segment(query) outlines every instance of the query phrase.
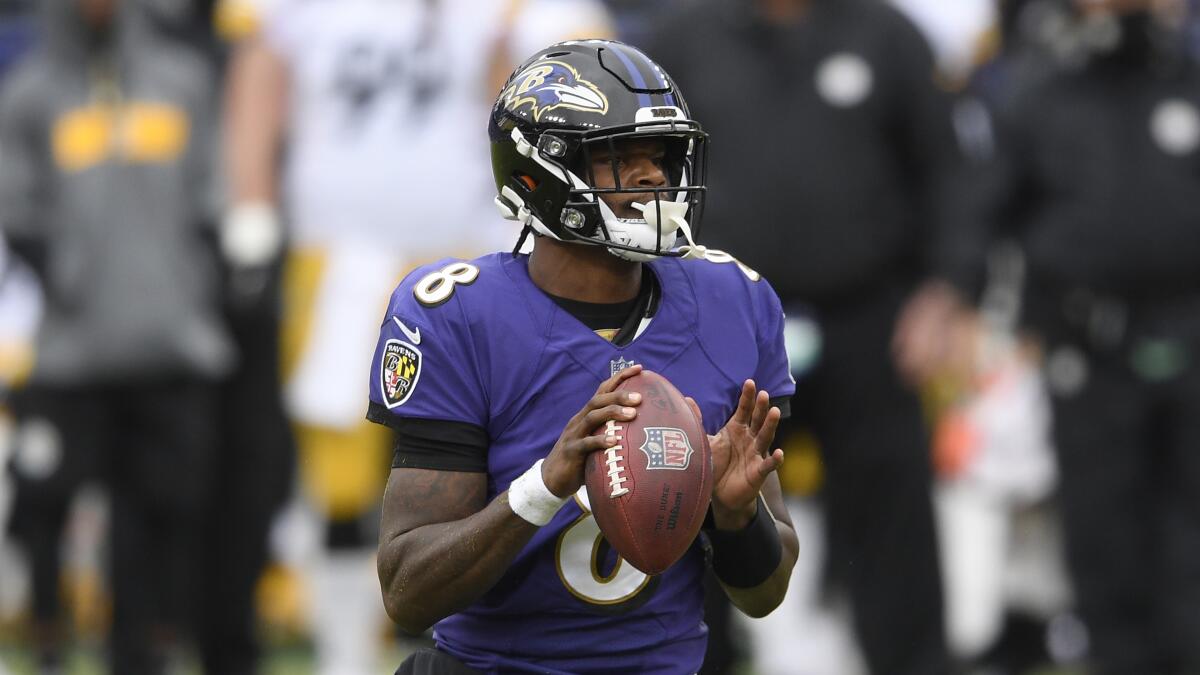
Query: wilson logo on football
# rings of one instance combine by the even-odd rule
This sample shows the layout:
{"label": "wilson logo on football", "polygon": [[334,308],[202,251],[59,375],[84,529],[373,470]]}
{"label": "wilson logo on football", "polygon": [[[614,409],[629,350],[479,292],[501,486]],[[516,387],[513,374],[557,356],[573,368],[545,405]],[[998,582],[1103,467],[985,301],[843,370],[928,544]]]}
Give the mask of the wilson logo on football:
{"label": "wilson logo on football", "polygon": [[647,440],[639,447],[646,455],[648,459],[648,469],[663,469],[684,470],[688,468],[693,449],[685,432],[681,429],[661,427],[646,427],[645,432]]}

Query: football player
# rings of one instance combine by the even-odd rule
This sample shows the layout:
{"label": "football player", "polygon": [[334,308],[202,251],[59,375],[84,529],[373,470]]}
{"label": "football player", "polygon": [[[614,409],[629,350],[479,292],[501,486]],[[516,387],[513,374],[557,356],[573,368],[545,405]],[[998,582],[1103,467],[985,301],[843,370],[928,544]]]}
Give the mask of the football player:
{"label": "football player", "polygon": [[374,574],[375,516],[389,464],[391,440],[387,430],[362,420],[362,372],[368,367],[379,312],[396,281],[417,265],[451,255],[471,257],[495,248],[489,241],[512,241],[509,224],[494,218],[490,228],[465,229],[491,215],[491,183],[482,146],[462,131],[480,124],[505,76],[526,54],[549,42],[608,31],[607,15],[596,0],[343,0],[335,3],[297,0],[227,0],[221,3],[223,22],[232,33],[248,33],[235,54],[230,72],[226,145],[233,202],[221,229],[222,249],[237,268],[234,287],[252,292],[261,283],[263,264],[279,249],[286,219],[282,330],[284,397],[296,439],[304,500],[325,527],[321,549],[305,563],[318,675],[363,675],[374,672],[384,623]]}
{"label": "football player", "polygon": [[[386,609],[403,630],[417,633],[436,623],[436,648],[409,657],[398,672],[696,672],[702,665],[707,635],[701,602],[707,559],[733,602],[750,616],[764,616],[781,603],[799,548],[773,472],[784,459],[772,440],[793,388],[783,344],[781,304],[768,282],[731,256],[693,243],[702,206],[707,139],[671,78],[642,52],[619,42],[593,40],[555,43],[514,70],[492,109],[489,125],[498,208],[535,237],[532,253],[499,253],[467,261],[449,259],[414,271],[393,291],[371,367],[369,417],[395,431],[394,462],[384,500],[378,563]],[[637,416],[638,396],[614,388],[644,367],[664,375],[691,399],[710,436],[715,476],[710,519],[689,552],[663,574],[650,577],[622,561],[605,543],[582,490],[584,459],[616,440],[591,434],[609,420],[627,421]]]}

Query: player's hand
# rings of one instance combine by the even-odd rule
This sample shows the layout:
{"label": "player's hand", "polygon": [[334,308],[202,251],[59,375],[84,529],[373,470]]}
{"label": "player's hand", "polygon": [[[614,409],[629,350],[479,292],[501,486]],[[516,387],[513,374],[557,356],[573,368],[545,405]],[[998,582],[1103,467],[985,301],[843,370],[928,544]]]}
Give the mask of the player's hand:
{"label": "player's hand", "polygon": [[622,381],[641,372],[642,365],[635,365],[624,369],[601,384],[595,394],[581,410],[569,420],[557,442],[542,464],[542,478],[547,488],[558,497],[565,498],[577,492],[584,482],[584,470],[586,457],[594,451],[606,449],[616,444],[617,440],[613,436],[592,435],[594,431],[610,420],[628,422],[636,417],[636,407],[643,400],[638,392],[614,391]]}
{"label": "player's hand", "polygon": [[948,283],[941,281],[927,281],[906,301],[899,314],[892,334],[891,349],[896,367],[901,376],[915,388],[927,382],[941,370],[951,364],[956,345],[954,344],[955,326],[961,316],[967,313],[966,308],[957,291]]}
{"label": "player's hand", "polygon": [[[718,529],[735,530],[744,528],[756,514],[758,495],[769,475],[781,466],[784,458],[782,449],[771,448],[781,416],[780,410],[770,405],[768,392],[757,390],[754,380],[747,380],[743,385],[737,408],[727,424],[714,436],[709,437],[712,454],[714,480],[712,498],[713,517]],[[702,417],[698,405],[689,397],[688,402],[698,419]]]}

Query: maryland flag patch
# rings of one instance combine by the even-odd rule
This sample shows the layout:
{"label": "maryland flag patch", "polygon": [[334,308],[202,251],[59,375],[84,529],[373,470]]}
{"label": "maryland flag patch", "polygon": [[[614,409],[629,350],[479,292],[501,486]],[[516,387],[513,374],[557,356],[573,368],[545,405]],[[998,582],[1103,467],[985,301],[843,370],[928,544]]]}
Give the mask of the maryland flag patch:
{"label": "maryland flag patch", "polygon": [[403,341],[393,339],[387,341],[380,365],[381,389],[386,407],[390,409],[401,405],[407,401],[413,392],[420,377],[421,365],[421,353],[415,346]]}

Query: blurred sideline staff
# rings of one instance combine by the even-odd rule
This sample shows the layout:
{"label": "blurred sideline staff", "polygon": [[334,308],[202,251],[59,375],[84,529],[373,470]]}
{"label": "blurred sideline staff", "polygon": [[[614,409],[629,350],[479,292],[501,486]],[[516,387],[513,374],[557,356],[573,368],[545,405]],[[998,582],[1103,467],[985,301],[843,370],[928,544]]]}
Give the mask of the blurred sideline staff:
{"label": "blurred sideline staff", "polygon": [[1016,236],[1028,263],[1026,322],[1042,334],[1047,350],[1046,374],[1052,395],[1068,562],[1081,614],[1089,630],[1093,671],[1104,675],[1194,673],[1200,668],[1200,452],[1200,229],[1200,200],[1200,71],[1185,50],[1179,29],[1183,5],[1173,0],[1077,1],[1076,47],[1052,76],[1016,90],[1000,115],[998,153],[978,196],[979,217],[989,236]]}
{"label": "blurred sideline staff", "polygon": [[943,636],[942,595],[930,497],[931,474],[928,437],[912,383],[926,378],[941,358],[946,323],[960,308],[946,249],[952,244],[943,211],[944,187],[958,160],[946,95],[936,88],[931,50],[914,26],[885,4],[858,0],[701,0],[666,24],[650,50],[690,93],[689,103],[721,145],[714,148],[705,236],[717,247],[737,250],[780,291],[794,336],[809,335],[807,355],[791,346],[799,385],[784,435],[811,426],[821,446],[825,468],[824,503],[829,535],[827,571],[848,589],[856,633],[871,672],[888,675],[944,673],[948,667]]}
{"label": "blurred sideline staff", "polygon": [[[246,35],[234,54],[228,76],[225,143],[233,203],[223,222],[221,244],[229,259],[243,261],[242,284],[258,284],[251,271],[271,257],[285,239],[283,356],[285,403],[296,434],[304,495],[324,525],[323,550],[310,564],[311,612],[319,673],[355,675],[373,670],[385,619],[373,564],[379,502],[386,479],[393,440],[387,430],[364,421],[361,381],[368,369],[387,292],[411,267],[449,255],[469,257],[510,244],[516,233],[498,217],[492,204],[494,189],[481,124],[504,79],[524,54],[559,39],[609,34],[607,13],[592,0],[349,0],[333,4],[294,0],[226,0],[218,8],[219,22]],[[480,235],[479,223],[495,222],[494,230]]]}
{"label": "blurred sideline staff", "polygon": [[[220,383],[220,450],[215,469],[216,490],[207,512],[206,545],[202,576],[195,581],[200,600],[200,660],[206,672],[224,675],[248,675],[258,671],[261,635],[256,591],[269,559],[270,531],[278,511],[292,491],[296,450],[283,406],[280,378],[279,330],[282,311],[281,286],[282,251],[277,247],[259,247],[257,255],[248,257],[245,248],[223,246],[221,251],[224,315],[240,356],[237,368]],[[156,32],[176,48],[189,50],[208,62],[218,76],[224,71],[229,44],[218,38],[237,39],[236,28],[218,20],[216,0],[142,0],[140,4]]]}
{"label": "blurred sideline staff", "polygon": [[230,371],[235,351],[220,315],[217,264],[198,243],[215,210],[211,80],[203,64],[154,41],[135,2],[111,0],[46,0],[40,3],[45,28],[41,45],[9,75],[0,98],[0,224],[13,247],[40,275],[45,295],[45,316],[38,336],[31,384],[15,404],[23,424],[36,426],[14,461],[18,492],[13,527],[31,549],[34,570],[36,637],[46,667],[61,657],[63,637],[58,604],[58,544],[71,496],[82,482],[99,477],[108,484],[112,510],[110,575],[114,601],[109,662],[113,672],[132,675],[161,672],[173,641],[186,636],[193,608],[191,589],[201,551],[204,512],[212,487],[218,379]]}

